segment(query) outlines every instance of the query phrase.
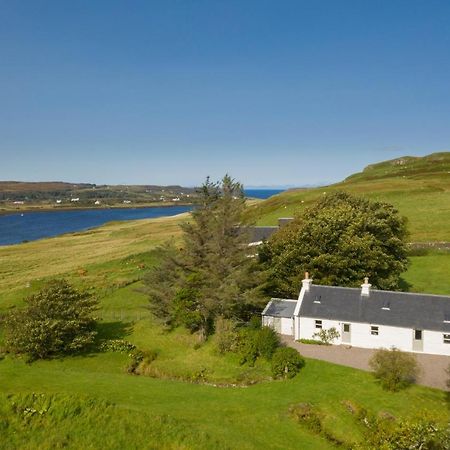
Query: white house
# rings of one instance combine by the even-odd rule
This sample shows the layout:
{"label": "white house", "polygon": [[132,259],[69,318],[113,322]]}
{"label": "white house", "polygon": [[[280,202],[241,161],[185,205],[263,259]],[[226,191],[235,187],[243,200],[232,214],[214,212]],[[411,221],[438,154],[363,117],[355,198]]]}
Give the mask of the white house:
{"label": "white house", "polygon": [[314,285],[306,272],[298,299],[272,299],[262,313],[262,324],[273,327],[279,333],[293,336],[294,340],[305,339],[313,339],[313,334],[323,329],[335,328],[341,336],[333,343],[365,348],[388,348],[395,347],[403,351],[444,355],[450,356],[450,296],[396,292],[372,289],[366,278],[360,289],[331,286]]}

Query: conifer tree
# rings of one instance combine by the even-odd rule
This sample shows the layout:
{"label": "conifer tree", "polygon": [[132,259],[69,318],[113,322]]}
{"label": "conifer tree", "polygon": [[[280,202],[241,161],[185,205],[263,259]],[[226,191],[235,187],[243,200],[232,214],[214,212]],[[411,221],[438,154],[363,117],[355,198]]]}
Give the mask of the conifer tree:
{"label": "conifer tree", "polygon": [[199,331],[203,337],[212,332],[213,320],[219,316],[227,318],[246,319],[261,306],[263,301],[261,295],[262,271],[255,258],[251,258],[248,252],[246,227],[242,222],[245,201],[242,185],[227,175],[218,183],[211,182],[209,177],[200,189],[201,203],[192,213],[191,219],[183,225],[183,242],[177,249],[172,243],[161,249],[161,264],[146,275],[145,283],[153,313],[167,324],[173,326],[184,325],[192,331]]}

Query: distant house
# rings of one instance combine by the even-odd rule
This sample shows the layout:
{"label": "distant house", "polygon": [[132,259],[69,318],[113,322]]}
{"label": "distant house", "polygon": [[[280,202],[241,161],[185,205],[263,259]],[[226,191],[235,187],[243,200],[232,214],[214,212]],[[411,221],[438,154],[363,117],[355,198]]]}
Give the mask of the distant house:
{"label": "distant house", "polygon": [[23,205],[24,203],[24,201],[14,201],[13,204],[19,205]]}
{"label": "distant house", "polygon": [[129,200],[123,200],[123,203],[125,204],[129,204],[132,202]]}
{"label": "distant house", "polygon": [[71,200],[69,201],[74,202],[79,202],[79,198],[71,198]]}
{"label": "distant house", "polygon": [[96,205],[100,205],[102,203],[98,200],[97,200],[93,203]]}
{"label": "distant house", "polygon": [[56,204],[61,204],[62,202],[62,200],[58,199],[56,200]]}
{"label": "distant house", "polygon": [[366,278],[360,289],[343,287],[314,285],[306,273],[298,299],[271,299],[262,314],[262,325],[270,326],[280,333],[292,336],[294,340],[305,339],[313,339],[313,334],[323,329],[336,328],[341,336],[333,343],[365,348],[388,348],[395,347],[403,351],[450,356],[450,296],[396,292],[373,289]]}
{"label": "distant house", "polygon": [[256,246],[261,245],[265,241],[266,241],[276,232],[282,227],[293,220],[293,218],[278,218],[278,226],[253,226],[246,229],[249,233],[249,246]]}

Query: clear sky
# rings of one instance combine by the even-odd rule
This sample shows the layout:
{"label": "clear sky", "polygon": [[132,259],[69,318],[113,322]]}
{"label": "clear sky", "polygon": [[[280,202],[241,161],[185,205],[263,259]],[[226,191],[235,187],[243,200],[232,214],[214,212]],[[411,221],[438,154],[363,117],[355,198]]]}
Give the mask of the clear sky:
{"label": "clear sky", "polygon": [[450,149],[450,0],[293,0],[177,0],[146,1],[82,0],[0,0],[0,180],[60,180],[76,182],[195,185],[210,174],[215,180],[227,172],[247,185],[302,185],[339,180],[373,162],[408,155],[421,155]]}

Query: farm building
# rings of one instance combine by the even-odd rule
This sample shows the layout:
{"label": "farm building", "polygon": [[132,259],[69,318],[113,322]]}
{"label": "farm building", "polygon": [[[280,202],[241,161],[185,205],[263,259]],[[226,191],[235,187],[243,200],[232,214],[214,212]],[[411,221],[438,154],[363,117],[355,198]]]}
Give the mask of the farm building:
{"label": "farm building", "polygon": [[295,340],[304,339],[314,339],[314,334],[335,327],[340,336],[333,343],[365,348],[388,348],[395,347],[404,351],[443,355],[450,355],[450,297],[445,296],[387,291],[373,289],[366,278],[360,289],[331,286],[321,286],[312,284],[312,280],[305,274],[298,300],[284,299],[272,299],[262,313],[262,324],[273,328],[281,334],[291,335]]}

